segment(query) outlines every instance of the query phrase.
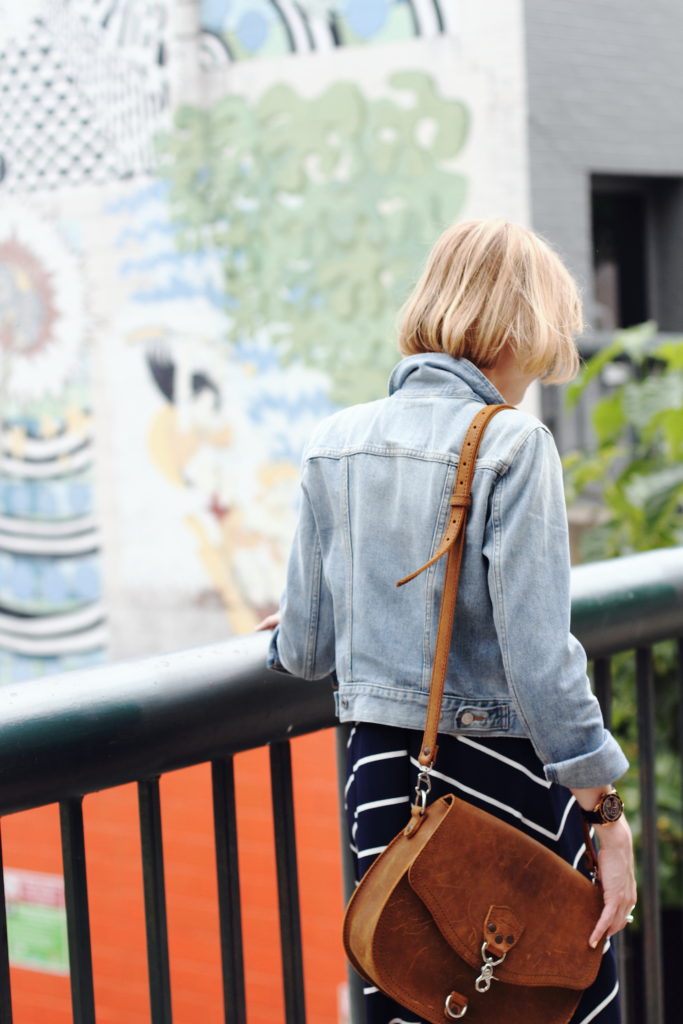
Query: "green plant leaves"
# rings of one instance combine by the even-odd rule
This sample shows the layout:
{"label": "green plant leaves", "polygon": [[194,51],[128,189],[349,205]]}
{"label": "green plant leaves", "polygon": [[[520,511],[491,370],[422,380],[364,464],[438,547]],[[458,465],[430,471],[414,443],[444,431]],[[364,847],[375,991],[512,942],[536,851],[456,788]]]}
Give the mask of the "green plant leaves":
{"label": "green plant leaves", "polygon": [[656,333],[657,327],[655,321],[647,321],[642,324],[637,325],[617,331],[611,344],[598,352],[586,363],[578,377],[567,389],[567,403],[570,408],[574,407],[579,398],[585,391],[588,385],[599,375],[606,365],[621,356],[626,356],[633,362],[640,363],[644,356]]}
{"label": "green plant leaves", "polygon": [[369,97],[352,81],[338,81],[315,97],[302,96],[284,82],[271,87],[255,101],[232,93],[205,109],[182,107],[171,132],[159,140],[162,173],[169,182],[171,208],[182,249],[210,246],[222,254],[225,297],[232,317],[226,341],[238,341],[266,329],[285,364],[298,361],[323,371],[332,382],[332,399],[342,404],[377,397],[385,392],[387,374],[399,357],[394,343],[396,310],[407,293],[436,234],[456,218],[464,203],[467,181],[451,167],[467,137],[469,116],[464,104],[442,95],[432,75],[404,70],[388,77],[389,90],[382,98]]}
{"label": "green plant leaves", "polygon": [[[591,416],[597,445],[589,452],[572,452],[564,458],[566,491],[570,505],[587,495],[599,506],[599,522],[583,536],[583,557],[594,560],[683,543],[683,338],[656,345],[655,325],[650,322],[618,333],[611,344],[587,363],[572,390],[572,404],[613,359],[631,368],[630,378],[596,403]],[[662,898],[665,905],[679,905],[683,900],[683,834],[681,828],[681,768],[675,724],[678,716],[679,689],[676,662],[676,645],[674,641],[655,646],[657,752],[655,762]],[[613,686],[613,729],[632,765],[626,777],[618,783],[628,809],[637,846],[642,839],[639,809],[637,718],[633,655],[621,654],[612,658]]]}

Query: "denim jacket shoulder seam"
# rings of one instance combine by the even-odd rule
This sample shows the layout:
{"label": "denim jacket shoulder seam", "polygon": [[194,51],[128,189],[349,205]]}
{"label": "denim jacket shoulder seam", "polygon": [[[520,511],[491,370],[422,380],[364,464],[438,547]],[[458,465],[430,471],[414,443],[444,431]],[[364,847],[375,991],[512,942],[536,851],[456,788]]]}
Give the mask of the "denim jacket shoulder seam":
{"label": "denim jacket shoulder seam", "polygon": [[504,467],[500,477],[507,475],[515,460],[524,446],[534,433],[539,432],[549,435],[550,432],[546,425],[539,421],[537,424],[532,424],[516,439],[516,443],[505,457],[499,460],[499,464]]}
{"label": "denim jacket shoulder seam", "polygon": [[346,671],[350,677],[352,673],[353,608],[353,540],[351,532],[351,522],[349,492],[349,466],[348,459],[344,459],[341,477],[341,494],[343,503],[344,533],[344,543],[346,558],[346,576],[347,580],[345,600],[345,611],[347,618],[347,632],[348,636],[347,643],[346,660],[347,664]]}
{"label": "denim jacket shoulder seam", "polygon": [[304,664],[307,678],[312,676],[315,670],[315,658],[317,643],[319,616],[322,566],[322,554],[317,534],[313,546],[313,555],[311,561],[311,581],[310,618]]}

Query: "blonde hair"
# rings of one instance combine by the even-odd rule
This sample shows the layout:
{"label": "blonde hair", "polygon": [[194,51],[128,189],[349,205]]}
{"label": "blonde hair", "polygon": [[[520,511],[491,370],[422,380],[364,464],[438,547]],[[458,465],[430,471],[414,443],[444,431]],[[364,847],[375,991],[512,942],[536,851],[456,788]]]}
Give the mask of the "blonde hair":
{"label": "blonde hair", "polygon": [[440,350],[454,357],[465,357],[482,369],[492,367],[506,344],[510,347],[521,370],[553,384],[572,379],[578,371],[580,363],[573,336],[583,330],[582,306],[576,283],[556,253],[539,236],[523,226],[495,218],[457,223],[444,232],[432,249],[424,273],[402,310],[398,344],[403,355]]}

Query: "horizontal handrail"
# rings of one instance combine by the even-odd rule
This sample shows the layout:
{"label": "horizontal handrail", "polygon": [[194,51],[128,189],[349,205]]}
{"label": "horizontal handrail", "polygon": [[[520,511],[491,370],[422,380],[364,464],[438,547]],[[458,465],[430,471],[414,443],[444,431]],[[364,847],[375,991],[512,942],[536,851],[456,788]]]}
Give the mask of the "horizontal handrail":
{"label": "horizontal handrail", "polygon": [[307,681],[265,669],[268,634],[260,633],[177,652],[68,672],[0,688],[0,815],[18,811],[175,770],[335,725],[331,680]]}
{"label": "horizontal handrail", "polygon": [[593,658],[648,645],[669,638],[683,636],[683,547],[656,550],[579,566],[572,568],[572,630],[584,646],[589,657]]}
{"label": "horizontal handrail", "polygon": [[[160,774],[334,725],[335,721],[331,680],[306,681],[264,669],[268,635],[254,634],[198,648],[36,679],[0,688],[0,814],[6,814]],[[572,627],[591,657],[648,644],[664,638],[683,635],[683,547],[579,566],[572,570]]]}

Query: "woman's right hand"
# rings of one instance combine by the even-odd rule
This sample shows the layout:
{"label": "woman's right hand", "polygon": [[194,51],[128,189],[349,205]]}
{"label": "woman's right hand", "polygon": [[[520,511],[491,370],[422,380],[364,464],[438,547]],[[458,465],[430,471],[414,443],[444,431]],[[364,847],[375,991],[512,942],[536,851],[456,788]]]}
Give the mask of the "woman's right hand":
{"label": "woman's right hand", "polygon": [[595,830],[600,846],[598,856],[598,870],[604,898],[604,905],[602,913],[589,939],[590,944],[594,949],[604,936],[610,936],[621,930],[629,923],[627,919],[635,906],[637,897],[634,864],[632,834],[626,818],[623,814],[616,822],[605,825],[596,825]]}
{"label": "woman's right hand", "polygon": [[267,616],[255,627],[255,631],[273,630],[280,622],[280,613],[279,610]]}

